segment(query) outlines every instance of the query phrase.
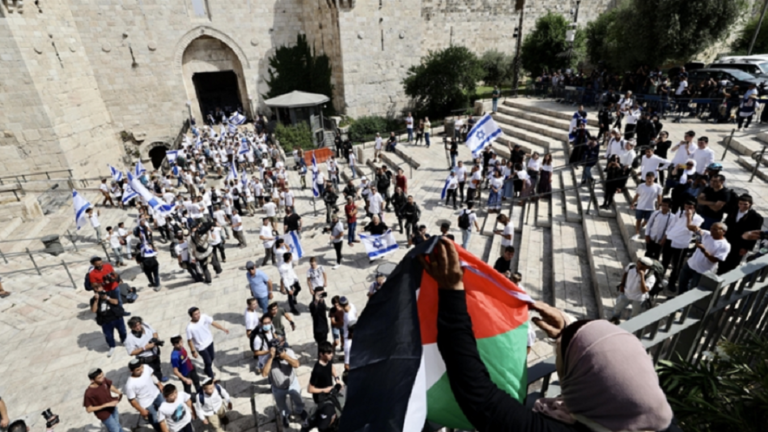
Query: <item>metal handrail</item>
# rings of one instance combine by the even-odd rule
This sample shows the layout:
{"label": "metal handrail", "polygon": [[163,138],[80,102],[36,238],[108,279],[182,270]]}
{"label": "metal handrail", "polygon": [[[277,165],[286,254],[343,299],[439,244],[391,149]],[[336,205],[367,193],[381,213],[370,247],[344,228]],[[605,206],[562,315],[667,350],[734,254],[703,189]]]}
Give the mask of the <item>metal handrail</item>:
{"label": "metal handrail", "polygon": [[27,177],[29,177],[40,175],[45,175],[48,180],[51,180],[50,174],[60,172],[68,172],[69,176],[68,178],[72,178],[72,169],[60,169],[58,170],[51,170],[35,173],[29,173],[19,174],[4,176],[0,177],[0,185],[5,184],[4,179],[14,179],[16,183],[28,182]]}

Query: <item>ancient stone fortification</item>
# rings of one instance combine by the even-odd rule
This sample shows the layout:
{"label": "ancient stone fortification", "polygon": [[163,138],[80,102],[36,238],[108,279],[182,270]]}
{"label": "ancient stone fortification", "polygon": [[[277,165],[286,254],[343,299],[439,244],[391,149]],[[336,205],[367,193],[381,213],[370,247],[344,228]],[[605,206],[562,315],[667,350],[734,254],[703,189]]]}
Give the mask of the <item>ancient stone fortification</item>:
{"label": "ancient stone fortification", "polygon": [[[172,141],[186,117],[202,118],[195,78],[212,72],[232,71],[235,97],[249,114],[264,109],[262,96],[266,91],[267,58],[281,45],[294,44],[298,33],[305,33],[318,52],[327,53],[332,60],[335,91],[333,102],[337,109],[350,115],[395,113],[408,105],[400,84],[408,67],[416,63],[429,50],[460,43],[479,53],[491,48],[513,53],[516,42],[512,37],[518,19],[513,0],[97,0],[0,0],[0,162],[0,175],[71,167],[77,177],[91,177],[105,170],[107,163],[120,165],[127,149],[147,157],[149,148]],[[550,10],[567,13],[572,2],[551,0],[527,0],[525,28],[530,30],[536,18]],[[583,0],[578,19],[583,24],[611,5],[611,0]],[[121,136],[132,136],[142,144],[123,144]]]}

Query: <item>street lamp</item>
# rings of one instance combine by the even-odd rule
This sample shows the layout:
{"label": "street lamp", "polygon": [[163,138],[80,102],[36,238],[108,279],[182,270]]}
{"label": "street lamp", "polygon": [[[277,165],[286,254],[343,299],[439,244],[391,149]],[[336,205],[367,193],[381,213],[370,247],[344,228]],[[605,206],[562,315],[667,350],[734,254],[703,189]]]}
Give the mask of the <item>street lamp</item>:
{"label": "street lamp", "polygon": [[516,51],[514,61],[513,88],[513,93],[516,98],[518,94],[520,61],[520,53],[522,42],[522,36],[524,12],[525,0],[518,0],[516,4],[516,10],[520,10],[519,25],[515,29],[513,36],[516,40]]}

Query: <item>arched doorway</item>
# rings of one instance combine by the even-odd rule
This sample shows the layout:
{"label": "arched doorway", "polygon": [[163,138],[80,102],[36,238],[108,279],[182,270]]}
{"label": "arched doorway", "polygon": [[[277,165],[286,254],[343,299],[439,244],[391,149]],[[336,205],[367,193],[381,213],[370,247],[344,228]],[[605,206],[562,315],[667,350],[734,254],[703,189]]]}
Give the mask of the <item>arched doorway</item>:
{"label": "arched doorway", "polygon": [[166,157],[166,153],[169,149],[168,144],[153,144],[153,147],[149,150],[148,154],[151,161],[154,169],[159,169]]}
{"label": "arched doorway", "polygon": [[199,121],[205,121],[208,114],[223,112],[228,116],[235,110],[240,109],[246,116],[250,117],[250,110],[242,65],[240,60],[232,48],[220,39],[206,35],[201,35],[190,42],[185,49],[182,56],[182,68],[184,76],[185,84],[193,115]]}

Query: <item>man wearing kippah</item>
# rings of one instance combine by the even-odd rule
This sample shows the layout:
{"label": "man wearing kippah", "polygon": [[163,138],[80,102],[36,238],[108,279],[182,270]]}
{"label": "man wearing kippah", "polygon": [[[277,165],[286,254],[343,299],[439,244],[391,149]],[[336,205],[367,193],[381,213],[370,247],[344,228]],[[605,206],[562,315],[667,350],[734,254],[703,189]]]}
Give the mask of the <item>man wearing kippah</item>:
{"label": "man wearing kippah", "polygon": [[149,422],[157,432],[162,432],[158,421],[157,410],[164,401],[161,391],[163,390],[163,384],[153,375],[153,371],[151,367],[143,364],[140,360],[135,358],[128,363],[132,375],[127,379],[124,389],[124,393],[133,407],[138,411],[142,418]]}

